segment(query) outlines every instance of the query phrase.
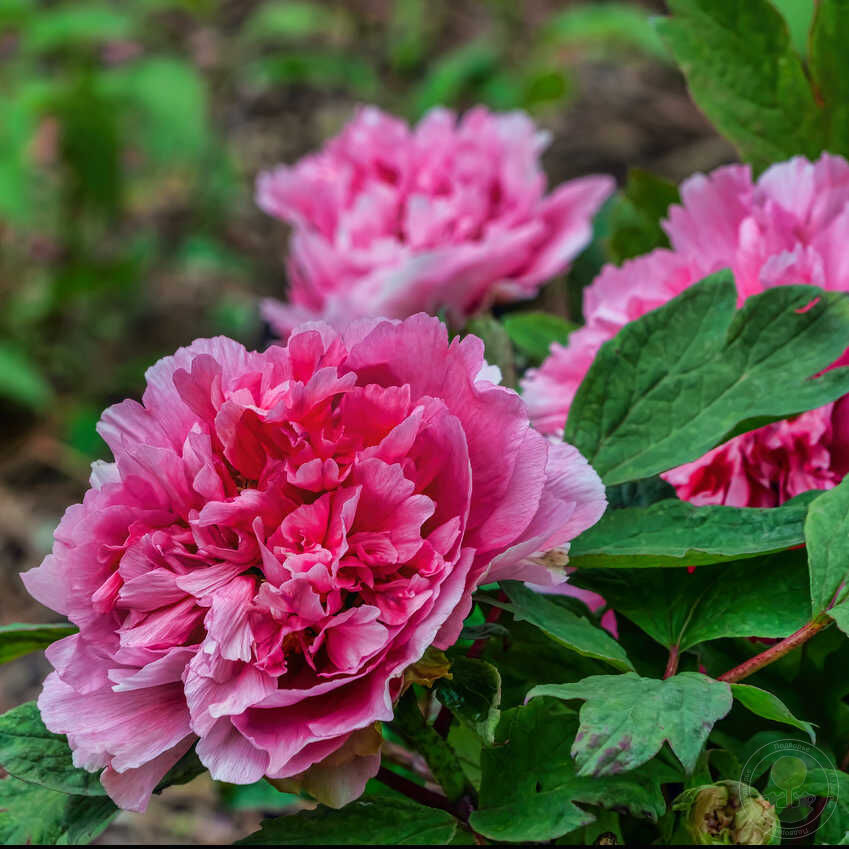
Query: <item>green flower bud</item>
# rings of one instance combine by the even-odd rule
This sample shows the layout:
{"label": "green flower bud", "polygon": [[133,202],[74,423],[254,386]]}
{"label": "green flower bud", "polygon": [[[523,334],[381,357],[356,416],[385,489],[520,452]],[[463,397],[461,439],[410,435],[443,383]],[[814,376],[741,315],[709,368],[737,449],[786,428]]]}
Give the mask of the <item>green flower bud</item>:
{"label": "green flower bud", "polygon": [[761,845],[777,842],[780,835],[780,824],[774,806],[764,799],[756,789],[740,782],[727,780],[690,789],[681,794],[673,805],[673,809],[685,812],[687,829],[695,843],[705,845]]}

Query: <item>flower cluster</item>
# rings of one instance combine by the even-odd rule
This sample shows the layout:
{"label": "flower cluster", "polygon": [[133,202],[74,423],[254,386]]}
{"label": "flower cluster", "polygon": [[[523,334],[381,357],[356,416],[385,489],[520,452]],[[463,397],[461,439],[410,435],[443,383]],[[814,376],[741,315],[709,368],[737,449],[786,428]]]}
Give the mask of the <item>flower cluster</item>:
{"label": "flower cluster", "polygon": [[434,314],[443,311],[457,323],[494,302],[534,297],[541,285],[564,270],[591,239],[591,218],[615,187],[610,177],[592,176],[569,181],[547,194],[539,157],[547,139],[523,113],[492,114],[480,106],[459,118],[443,108],[430,111],[415,128],[372,107],[365,108],[318,153],[258,177],[257,202],[266,212],[294,226],[288,257],[289,303],[266,301],[263,314],[283,338],[301,321],[320,317],[336,325],[364,315],[403,318],[422,310]]}
{"label": "flower cluster", "polygon": [[66,512],[45,563],[23,576],[31,594],[78,625],[79,633],[53,644],[46,652],[55,670],[47,680],[38,704],[48,729],[68,736],[77,766],[97,770],[109,795],[123,808],[143,809],[155,785],[192,744],[214,778],[240,784],[266,777],[291,780],[328,804],[340,806],[359,794],[380,763],[378,722],[391,719],[406,669],[432,645],[445,648],[456,641],[477,584],[507,578],[550,584],[564,580],[534,554],[563,545],[598,519],[606,506],[602,484],[584,459],[568,444],[553,445],[530,425],[521,397],[500,385],[477,337],[450,340],[442,322],[419,314],[404,321],[356,321],[342,333],[320,323],[293,331],[287,343],[256,354],[225,338],[198,341],[151,367],[142,404],[128,400],[107,410],[98,426],[116,461],[96,466],[86,498]]}
{"label": "flower cluster", "polygon": [[[708,274],[730,266],[737,282],[740,301],[771,286],[804,283],[849,292],[849,266],[845,247],[849,242],[849,162],[826,153],[814,164],[800,157],[770,168],[754,183],[747,165],[722,167],[711,174],[691,177],[681,188],[682,204],[671,207],[665,227],[673,249],[661,249],[617,267],[607,266],[583,296],[586,326],[572,334],[566,346],[556,345],[542,367],[527,374],[522,389],[535,425],[546,434],[561,432],[575,393],[601,345],[629,322],[658,307]],[[806,490],[833,488],[849,470],[849,402],[842,400],[736,437],[693,462],[670,471],[663,476],[675,486],[680,497],[698,504],[728,504],[738,506],[774,506]]]}

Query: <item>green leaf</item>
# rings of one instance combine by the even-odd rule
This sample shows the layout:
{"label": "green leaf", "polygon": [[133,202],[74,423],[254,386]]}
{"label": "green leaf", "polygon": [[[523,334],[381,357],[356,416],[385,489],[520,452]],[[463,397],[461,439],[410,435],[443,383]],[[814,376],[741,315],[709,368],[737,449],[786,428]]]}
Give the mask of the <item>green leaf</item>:
{"label": "green leaf", "polygon": [[130,116],[134,122],[130,130],[157,166],[173,168],[176,163],[188,164],[197,163],[209,141],[207,118],[208,101],[206,83],[200,73],[187,62],[164,57],[155,57],[117,68],[103,78],[102,83],[105,92],[131,104]]}
{"label": "green leaf", "polygon": [[402,799],[374,797],[368,800],[356,801],[337,811],[320,806],[315,810],[263,821],[260,830],[237,842],[237,845],[422,845],[430,844],[445,845],[452,842],[457,830],[458,821],[448,813]]}
{"label": "green leaf", "polygon": [[72,754],[65,737],[50,732],[44,725],[35,702],[28,702],[7,712],[0,717],[0,766],[15,778],[66,794],[85,796],[104,796],[105,791],[99,780],[99,774],[76,768],[72,761]]}
{"label": "green leaf", "polygon": [[[776,806],[776,810],[780,815],[788,806],[788,795],[797,806],[800,800],[812,796],[829,799],[819,819],[821,824],[816,833],[813,845],[835,845],[843,842],[844,836],[849,828],[849,776],[843,771],[826,767],[815,767],[798,774],[802,782],[783,780],[776,784],[773,774],[762,794]],[[797,765],[804,766],[805,762],[819,762],[820,758],[802,752]]]}
{"label": "green leaf", "polygon": [[512,603],[505,606],[517,620],[529,622],[539,628],[553,640],[573,651],[584,656],[604,661],[619,670],[629,670],[633,668],[625,652],[616,640],[601,628],[572,612],[553,598],[535,592],[518,582],[502,582],[502,587]]}
{"label": "green leaf", "polygon": [[580,450],[608,485],[647,477],[696,459],[726,439],[774,420],[826,404],[849,391],[849,368],[837,368],[816,379],[811,377],[837,360],[849,341],[849,301],[843,293],[827,292],[808,286],[781,286],[751,297],[736,311],[737,293],[731,273],[723,270],[694,285],[663,306],[629,324],[602,346],[576,395],[566,425],[565,439]]}
{"label": "green leaf", "polygon": [[763,718],[793,726],[806,732],[812,743],[816,742],[816,734],[811,723],[797,719],[777,696],[763,689],[747,684],[732,683],[731,688],[734,698],[750,711]]}
{"label": "green leaf", "polygon": [[[0,111],[3,115],[3,120],[0,124],[0,215],[19,225],[28,222],[36,205],[33,198],[32,183],[36,168],[31,160],[30,147],[39,116],[39,111],[29,100],[24,92],[16,92],[14,97],[0,96]],[[2,365],[4,353],[7,349],[4,345],[0,350],[0,393],[5,394],[2,387],[3,381],[15,378],[15,372]],[[15,359],[20,360],[22,356],[19,352],[14,352]]]}
{"label": "green leaf", "polygon": [[21,47],[26,52],[39,52],[100,43],[113,40],[127,39],[133,37],[133,21],[132,16],[106,3],[81,3],[77,2],[48,8],[30,20],[24,32]]}
{"label": "green leaf", "polygon": [[452,712],[462,722],[468,725],[488,743],[493,743],[495,730],[500,718],[501,682],[498,670],[492,665],[484,661],[459,656],[451,662],[451,678],[441,678],[434,684],[434,690],[440,702]]}
{"label": "green leaf", "polygon": [[630,672],[617,676],[592,676],[577,683],[534,687],[528,694],[529,699],[539,696],[552,696],[563,700],[576,699],[586,700],[580,711],[580,728],[571,752],[578,765],[578,776],[606,776],[632,770],[654,757],[666,741],[688,772],[694,769],[699,755],[714,724],[728,713],[732,705],[731,691],[727,683],[715,681],[700,673],[684,672],[664,680],[644,678]]}
{"label": "green leaf", "polygon": [[0,663],[5,663],[34,651],[42,650],[57,640],[77,632],[77,627],[69,624],[50,624],[44,625],[17,623],[13,623],[5,626],[0,626]]}
{"label": "green leaf", "polygon": [[470,624],[464,625],[460,635],[460,640],[470,640],[475,641],[481,639],[488,639],[492,637],[504,637],[509,636],[509,631],[504,626],[494,622],[485,622],[480,624]]}
{"label": "green leaf", "polygon": [[[810,505],[805,524],[805,534],[809,564],[810,580],[810,593],[813,615],[817,616],[835,604],[844,604],[846,597],[845,583],[849,574],[849,478],[845,478],[841,484],[817,497]],[[843,617],[842,613],[834,616],[839,626]]]}
{"label": "green leaf", "polygon": [[485,348],[485,357],[488,364],[497,366],[501,372],[503,385],[512,387],[516,386],[516,372],[511,341],[505,327],[493,317],[488,315],[481,315],[469,320],[464,332],[476,335],[483,340]]}
{"label": "green leaf", "polygon": [[253,42],[283,40],[301,40],[321,35],[334,28],[339,19],[333,10],[323,7],[320,3],[296,2],[289,0],[277,0],[272,2],[267,2],[257,7],[240,29],[239,37],[246,41]]}
{"label": "green leaf", "polygon": [[783,550],[803,543],[807,506],[818,493],[812,492],[808,497],[774,508],[740,508],[717,505],[700,506],[673,499],[663,500],[645,508],[632,507],[607,512],[597,524],[579,536],[570,546],[569,564],[578,568],[638,568],[696,566],[730,561]]}
{"label": "green leaf", "polygon": [[573,584],[602,594],[614,610],[630,619],[654,639],[669,649],[675,645],[682,651],[705,641],[727,637],[786,637],[810,620],[810,607],[806,597],[807,573],[804,552],[797,550],[778,555],[707,569],[698,568],[692,575],[683,570],[655,569],[579,570],[569,577]]}
{"label": "green leaf", "polygon": [[801,58],[793,48],[785,21],[768,0],[668,0],[672,16],[657,22],[660,34],[686,76],[693,99],[722,133],[736,145],[744,159],[759,169],[799,153],[813,158],[826,147],[826,137],[821,112],[805,73]]}
{"label": "green leaf", "polygon": [[392,728],[402,736],[411,748],[423,755],[434,777],[441,787],[446,797],[452,801],[459,799],[467,790],[463,772],[455,753],[435,729],[426,722],[417,702],[414,688],[410,687],[396,703]]}
{"label": "green leaf", "polygon": [[282,811],[292,807],[297,804],[300,808],[300,799],[297,795],[283,792],[274,787],[264,778],[252,784],[239,785],[220,783],[216,784],[220,797],[228,809],[236,811],[251,810],[261,810],[267,812]]}
{"label": "green leaf", "polygon": [[819,4],[810,2],[810,0],[770,0],[781,13],[787,24],[793,46],[800,55],[805,56],[808,51],[808,43],[809,35],[816,8]]}
{"label": "green leaf", "polygon": [[413,109],[414,117],[418,117],[431,108],[440,105],[448,107],[456,105],[467,91],[473,91],[492,79],[499,70],[500,58],[498,52],[484,39],[466,44],[444,55],[431,64],[428,72],[413,93]]}
{"label": "green leaf", "polygon": [[0,782],[0,842],[6,845],[26,845],[89,844],[103,831],[118,812],[118,807],[107,797],[72,796],[9,777]]}
{"label": "green leaf", "polygon": [[641,169],[634,168],[629,171],[628,180],[623,192],[617,199],[611,212],[610,252],[615,262],[620,263],[627,259],[647,253],[656,248],[669,246],[669,241],[660,223],[666,214],[669,206],[679,201],[679,191],[673,183]]}
{"label": "green leaf", "polygon": [[[825,106],[829,138],[828,149],[846,155],[849,151],[849,71],[845,59],[846,46],[849,41],[849,2],[845,0],[820,0],[816,5],[815,17],[810,36],[809,69],[816,89]],[[812,9],[808,3],[807,13],[809,17]]]}
{"label": "green leaf", "polygon": [[38,370],[20,350],[0,344],[0,397],[17,402],[36,410],[41,410],[46,406],[52,395],[51,387]]}
{"label": "green leaf", "polygon": [[661,764],[654,764],[633,775],[585,779],[578,774],[569,751],[579,727],[575,714],[553,701],[537,698],[528,705],[506,712],[498,728],[497,737],[500,745],[482,750],[481,756],[482,776],[478,809],[470,816],[470,824],[474,830],[493,840],[512,842],[540,842],[553,839],[595,821],[595,815],[573,803],[592,804],[607,808],[624,808],[634,816],[656,821],[665,810],[665,802],[659,786],[662,780],[678,780],[678,775]]}
{"label": "green leaf", "polygon": [[548,356],[552,342],[556,342],[565,345],[570,334],[578,325],[552,314],[541,312],[525,312],[506,315],[502,320],[503,326],[515,347],[533,363],[540,363]]}
{"label": "green leaf", "polygon": [[612,50],[633,49],[659,59],[668,60],[668,54],[662,42],[652,27],[647,12],[628,3],[617,2],[599,3],[588,2],[575,5],[553,16],[545,26],[543,32],[544,38],[553,41],[559,46],[585,49],[589,46],[600,45]]}
{"label": "green leaf", "polygon": [[361,57],[333,51],[312,50],[292,50],[261,57],[245,66],[242,77],[247,84],[264,90],[281,85],[286,86],[300,84],[323,89],[333,88],[351,92],[362,98],[373,98],[379,90],[379,81],[373,66]]}
{"label": "green leaf", "polygon": [[608,502],[608,510],[616,510],[631,507],[647,507],[658,502],[669,499],[677,499],[675,488],[658,476],[627,482],[606,487],[606,495]]}
{"label": "green leaf", "polygon": [[171,786],[182,785],[188,783],[198,776],[207,771],[197,755],[194,745],[166,774],[153,791],[159,793]]}

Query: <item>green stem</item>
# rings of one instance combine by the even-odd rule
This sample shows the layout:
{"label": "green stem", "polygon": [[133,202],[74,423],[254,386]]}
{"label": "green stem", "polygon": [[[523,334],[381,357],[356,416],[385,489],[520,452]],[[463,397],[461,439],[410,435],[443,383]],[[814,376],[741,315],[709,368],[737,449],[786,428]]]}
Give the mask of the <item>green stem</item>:
{"label": "green stem", "polygon": [[457,757],[444,739],[427,723],[418,706],[413,688],[410,687],[396,705],[393,725],[409,745],[421,753],[424,757],[435,779],[441,786],[448,800],[452,802],[471,792]]}

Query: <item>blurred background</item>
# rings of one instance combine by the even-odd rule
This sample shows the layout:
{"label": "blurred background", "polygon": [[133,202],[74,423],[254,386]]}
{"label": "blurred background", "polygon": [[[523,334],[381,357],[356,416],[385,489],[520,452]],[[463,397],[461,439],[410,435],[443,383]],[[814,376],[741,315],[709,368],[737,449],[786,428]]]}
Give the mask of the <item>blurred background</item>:
{"label": "blurred background", "polygon": [[[684,84],[648,21],[665,8],[663,2],[569,2],[565,0],[315,0],[126,0],[119,2],[0,0],[0,623],[45,621],[51,614],[27,598],[16,574],[41,562],[63,509],[85,492],[90,461],[106,454],[94,426],[104,406],[142,393],[144,368],[197,337],[225,333],[254,348],[265,341],[255,305],[259,296],[285,294],[285,228],[255,208],[252,188],[257,171],[301,157],[342,127],[358,104],[370,102],[414,121],[435,104],[461,109],[482,102],[497,110],[524,108],[554,136],[543,162],[552,183],[592,172],[610,172],[622,183],[633,165],[675,181],[736,158],[688,99]],[[121,815],[98,842],[227,842],[252,831],[261,816],[288,801],[268,786],[216,789],[200,779],[154,800],[148,815]],[[48,667],[40,655],[30,655],[0,669],[0,711],[34,697]],[[605,258],[603,212],[594,242],[572,269],[578,285],[589,282]],[[795,37],[804,39],[811,0],[784,0]],[[542,299],[545,306],[564,304],[564,281],[555,281]]]}

